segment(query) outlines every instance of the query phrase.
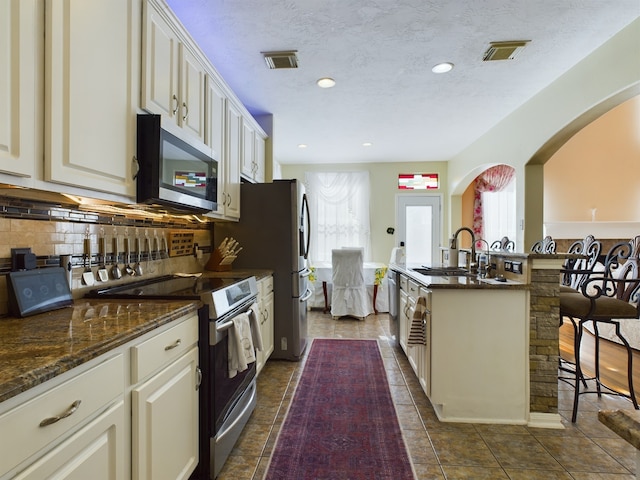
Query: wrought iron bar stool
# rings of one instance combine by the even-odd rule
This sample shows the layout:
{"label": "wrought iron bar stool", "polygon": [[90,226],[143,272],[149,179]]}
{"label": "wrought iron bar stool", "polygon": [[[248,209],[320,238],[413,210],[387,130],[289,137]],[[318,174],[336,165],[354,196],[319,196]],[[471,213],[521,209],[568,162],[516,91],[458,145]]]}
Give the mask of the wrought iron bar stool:
{"label": "wrought iron bar stool", "polygon": [[[575,360],[575,387],[572,418],[573,423],[577,419],[579,396],[586,393],[596,393],[601,396],[603,388],[607,389],[606,393],[628,397],[637,411],[639,408],[633,385],[633,350],[620,330],[620,319],[640,319],[640,235],[632,240],[615,245],[606,256],[604,272],[592,275],[581,283],[579,291],[560,293],[560,315],[571,319],[575,326],[574,352]],[[600,338],[597,324],[614,325],[616,335],[625,347],[627,354],[627,368],[628,394],[617,391],[601,383],[600,370]],[[593,326],[595,341],[595,374],[596,390],[581,390],[581,383],[586,386],[586,380],[581,363],[581,343],[585,325],[590,322]]]}

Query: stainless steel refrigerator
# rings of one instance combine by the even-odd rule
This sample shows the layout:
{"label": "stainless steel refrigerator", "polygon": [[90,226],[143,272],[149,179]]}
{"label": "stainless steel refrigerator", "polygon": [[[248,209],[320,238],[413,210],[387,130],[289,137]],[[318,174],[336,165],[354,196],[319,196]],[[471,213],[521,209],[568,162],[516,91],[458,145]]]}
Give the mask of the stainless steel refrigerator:
{"label": "stainless steel refrigerator", "polygon": [[312,296],[308,280],[310,272],[307,265],[310,226],[308,205],[303,185],[295,180],[276,180],[272,183],[252,184],[242,183],[240,203],[241,213],[239,222],[213,223],[213,241],[215,247],[227,237],[233,237],[243,248],[233,264],[233,269],[260,268],[274,270],[274,351],[271,358],[297,361],[303,356],[307,343],[307,300]]}

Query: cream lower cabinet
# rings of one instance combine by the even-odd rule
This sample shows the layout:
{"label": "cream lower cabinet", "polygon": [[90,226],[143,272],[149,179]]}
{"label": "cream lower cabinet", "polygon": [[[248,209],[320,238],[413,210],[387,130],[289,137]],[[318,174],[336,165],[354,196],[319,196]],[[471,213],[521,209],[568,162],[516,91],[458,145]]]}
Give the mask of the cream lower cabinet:
{"label": "cream lower cabinet", "polygon": [[[116,480],[128,477],[125,470],[127,450],[125,433],[129,420],[124,407],[125,395],[124,356],[119,354],[100,361],[95,365],[76,374],[71,370],[69,377],[60,383],[50,381],[40,386],[42,391],[0,415],[0,450],[0,479],[43,479],[47,478],[76,479],[92,478]],[[32,392],[24,392],[27,398]],[[49,387],[50,382],[56,386]]]}
{"label": "cream lower cabinet", "polygon": [[[400,341],[409,362],[424,392],[428,395],[430,394],[430,370],[431,366],[430,355],[430,293],[428,289],[405,277],[401,277],[400,285],[401,291],[400,309],[399,313]],[[408,339],[411,328],[418,299],[421,295],[427,297],[427,314],[424,319],[426,330],[426,345],[412,345],[408,344]]]}
{"label": "cream lower cabinet", "polygon": [[129,197],[135,197],[136,112],[139,103],[141,4],[138,0],[47,0],[45,16],[45,169],[45,180]]}
{"label": "cream lower cabinet", "polygon": [[131,357],[132,379],[134,383],[132,391],[132,475],[133,480],[165,480],[187,479],[199,462],[198,434],[198,396],[199,378],[197,341],[198,337],[198,317],[192,318],[132,348]]}
{"label": "cream lower cabinet", "polygon": [[198,359],[198,348],[192,348],[189,352],[141,385],[134,388],[132,392],[133,421],[133,479],[162,480],[188,479],[198,463],[198,398],[196,382]]}
{"label": "cream lower cabinet", "polygon": [[274,303],[273,280],[273,276],[269,276],[261,279],[258,283],[259,294],[258,301],[259,312],[258,316],[260,323],[261,333],[263,346],[262,351],[257,351],[257,372],[259,373],[274,350]]}
{"label": "cream lower cabinet", "polygon": [[17,176],[10,181],[19,182],[19,177],[34,177],[37,153],[42,146],[40,117],[42,97],[40,93],[43,60],[41,43],[42,20],[42,12],[36,0],[1,0],[0,5],[0,88],[0,164],[0,174],[5,173]]}
{"label": "cream lower cabinet", "polygon": [[398,331],[399,343],[406,355],[407,351],[408,327],[409,322],[408,299],[408,295],[407,288],[408,280],[406,276],[400,274],[400,280],[398,285],[399,291],[398,325],[399,333]]}
{"label": "cream lower cabinet", "polygon": [[59,478],[74,480],[94,479],[99,480],[119,480],[125,477],[124,470],[124,448],[125,412],[124,401],[121,399],[92,421],[42,458],[14,477],[15,480],[29,480]]}
{"label": "cream lower cabinet", "polygon": [[16,396],[0,404],[0,480],[43,480],[52,478],[70,480],[187,479],[194,470],[199,460],[198,435],[198,393],[199,379],[197,338],[198,319],[195,314],[177,320],[146,335]]}

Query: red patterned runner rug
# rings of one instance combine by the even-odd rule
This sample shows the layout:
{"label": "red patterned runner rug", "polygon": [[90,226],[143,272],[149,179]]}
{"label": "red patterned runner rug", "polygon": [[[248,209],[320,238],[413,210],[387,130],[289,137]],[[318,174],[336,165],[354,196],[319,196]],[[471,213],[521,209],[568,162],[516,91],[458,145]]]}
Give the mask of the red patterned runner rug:
{"label": "red patterned runner rug", "polygon": [[376,340],[344,340],[314,339],[291,405],[274,449],[266,480],[413,480],[414,476],[402,437],[379,349]]}

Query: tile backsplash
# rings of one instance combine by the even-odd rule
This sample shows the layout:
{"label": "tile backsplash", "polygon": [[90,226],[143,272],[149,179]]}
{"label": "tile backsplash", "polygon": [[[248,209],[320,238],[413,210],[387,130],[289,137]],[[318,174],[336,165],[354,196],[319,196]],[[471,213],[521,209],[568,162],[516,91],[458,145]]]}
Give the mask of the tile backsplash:
{"label": "tile backsplash", "polygon": [[[97,271],[102,260],[99,250],[99,239],[104,238],[107,270],[110,271],[114,260],[113,239],[118,238],[118,249],[117,262],[121,270],[129,263],[133,266],[136,262],[136,237],[140,243],[140,265],[144,278],[176,272],[192,272],[201,271],[208,260],[211,242],[210,230],[207,223],[189,222],[179,217],[167,216],[163,219],[142,217],[138,213],[131,216],[123,215],[107,215],[62,208],[58,205],[38,205],[33,209],[28,202],[0,197],[0,315],[7,315],[8,309],[6,274],[12,269],[11,249],[29,247],[36,256],[38,267],[60,266],[62,256],[71,256],[71,287],[74,298],[80,298],[87,289],[120,284],[140,279],[140,277],[123,274],[121,279],[117,280],[110,275],[106,282],[99,281]],[[177,231],[193,232],[193,241],[201,251],[196,257],[193,252],[185,255],[168,257],[169,237]],[[88,259],[84,256],[85,238],[89,239],[92,268],[97,283],[92,287],[83,284],[82,277]],[[124,238],[129,238],[131,257],[126,261]]]}

